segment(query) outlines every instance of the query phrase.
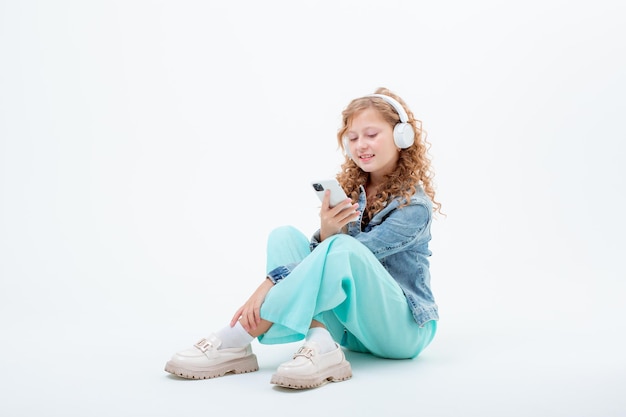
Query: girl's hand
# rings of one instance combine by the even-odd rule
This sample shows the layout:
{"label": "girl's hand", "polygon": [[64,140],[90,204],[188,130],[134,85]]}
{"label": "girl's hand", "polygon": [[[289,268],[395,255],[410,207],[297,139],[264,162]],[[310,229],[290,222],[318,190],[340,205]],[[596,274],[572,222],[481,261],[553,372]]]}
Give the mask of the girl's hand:
{"label": "girl's hand", "polygon": [[268,279],[266,279],[249,298],[244,305],[239,308],[231,320],[230,325],[232,328],[239,319],[243,328],[248,332],[254,331],[261,320],[260,313],[260,309],[267,294],[274,284]]}
{"label": "girl's hand", "polygon": [[357,203],[353,204],[349,198],[343,202],[338,204],[334,207],[330,208],[330,190],[326,190],[322,203],[320,214],[321,221],[320,232],[320,241],[322,241],[328,237],[341,232],[342,228],[350,222],[357,220],[360,214]]}

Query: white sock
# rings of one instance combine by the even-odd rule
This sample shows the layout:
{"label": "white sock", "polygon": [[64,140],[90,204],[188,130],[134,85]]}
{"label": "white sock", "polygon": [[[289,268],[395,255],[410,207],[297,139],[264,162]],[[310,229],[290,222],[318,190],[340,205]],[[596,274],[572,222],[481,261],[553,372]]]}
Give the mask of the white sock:
{"label": "white sock", "polygon": [[313,327],[308,330],[306,337],[306,341],[313,341],[317,343],[320,347],[321,351],[320,353],[326,353],[336,349],[336,343],[327,329],[322,327]]}
{"label": "white sock", "polygon": [[235,348],[244,347],[251,343],[254,337],[249,334],[242,326],[238,321],[234,327],[226,326],[216,333],[222,342],[220,348]]}

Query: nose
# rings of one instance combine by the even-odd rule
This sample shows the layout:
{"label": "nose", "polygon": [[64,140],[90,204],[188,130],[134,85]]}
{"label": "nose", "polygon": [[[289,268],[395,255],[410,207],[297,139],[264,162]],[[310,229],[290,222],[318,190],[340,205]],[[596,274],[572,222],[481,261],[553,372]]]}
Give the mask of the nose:
{"label": "nose", "polygon": [[360,150],[364,149],[366,145],[364,139],[360,136],[354,140],[354,146],[356,150]]}

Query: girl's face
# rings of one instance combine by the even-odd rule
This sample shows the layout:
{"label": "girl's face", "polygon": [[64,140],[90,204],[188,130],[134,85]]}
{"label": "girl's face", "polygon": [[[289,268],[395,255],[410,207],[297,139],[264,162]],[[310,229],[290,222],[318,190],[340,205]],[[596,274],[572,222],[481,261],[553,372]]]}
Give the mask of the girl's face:
{"label": "girl's face", "polygon": [[399,149],[395,144],[393,138],[393,128],[381,115],[378,111],[373,108],[367,108],[354,116],[349,124],[346,134],[348,147],[353,160],[364,171],[370,173],[373,179],[380,178],[384,175],[391,173],[396,168],[399,157]]}

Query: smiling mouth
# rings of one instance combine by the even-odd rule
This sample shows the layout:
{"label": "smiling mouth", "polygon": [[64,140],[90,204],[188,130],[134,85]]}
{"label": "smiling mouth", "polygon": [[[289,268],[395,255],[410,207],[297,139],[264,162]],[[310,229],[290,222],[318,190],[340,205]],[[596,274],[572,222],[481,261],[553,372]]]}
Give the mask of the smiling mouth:
{"label": "smiling mouth", "polygon": [[371,154],[363,154],[365,155],[360,155],[359,158],[362,159],[368,159],[373,157],[375,155]]}

